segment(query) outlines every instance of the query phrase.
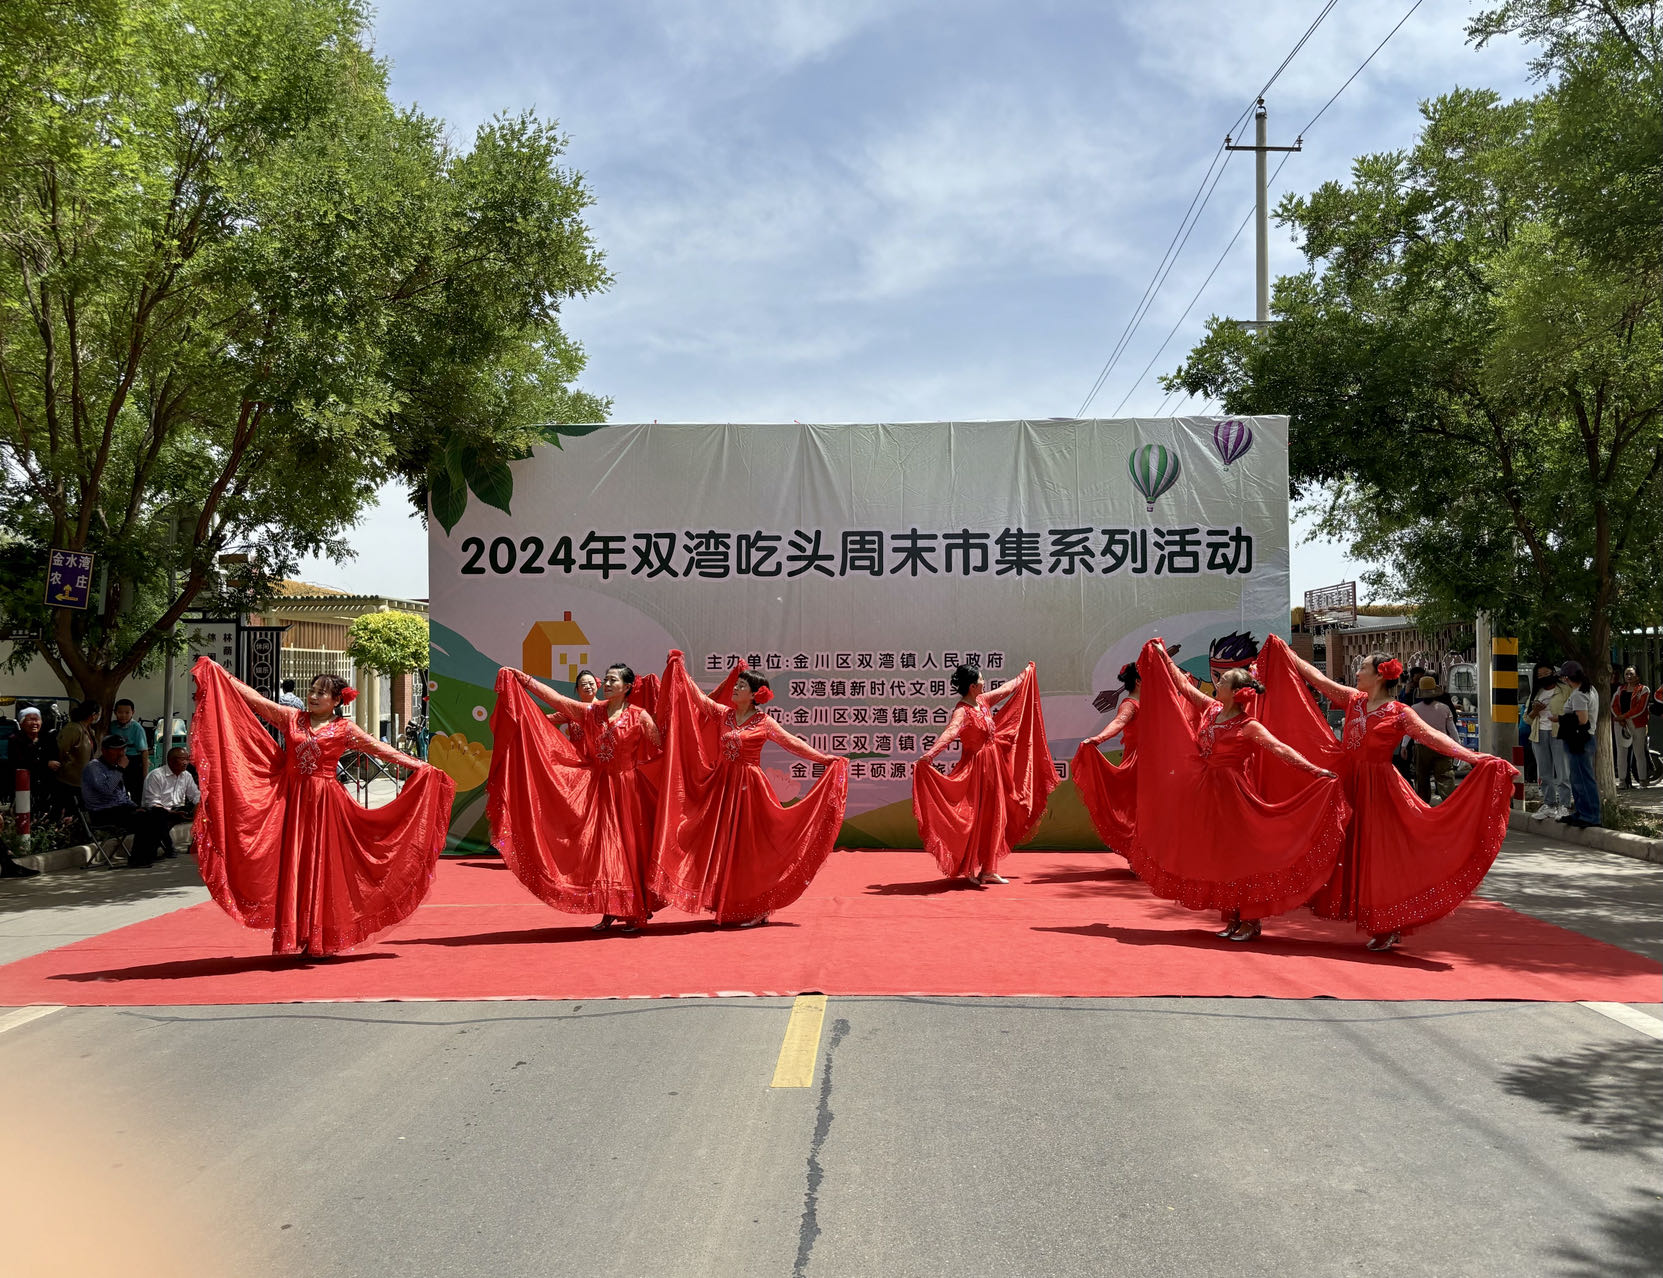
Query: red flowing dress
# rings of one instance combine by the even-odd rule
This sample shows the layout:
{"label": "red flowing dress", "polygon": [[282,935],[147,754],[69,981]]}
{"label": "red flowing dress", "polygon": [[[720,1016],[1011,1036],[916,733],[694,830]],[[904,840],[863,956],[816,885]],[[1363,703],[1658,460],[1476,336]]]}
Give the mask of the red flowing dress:
{"label": "red flowing dress", "polygon": [[493,841],[511,872],[540,900],[565,912],[607,914],[639,924],[664,903],[648,886],[658,791],[644,766],[659,753],[644,710],[628,703],[610,720],[604,700],[589,704],[574,721],[585,741],[580,751],[544,712],[516,674],[505,669],[498,674],[496,707],[492,715],[493,749],[487,784],[487,811]]}
{"label": "red flowing dress", "polygon": [[1260,653],[1260,671],[1267,689],[1263,713],[1276,732],[1341,776],[1353,813],[1338,867],[1309,904],[1320,917],[1354,921],[1361,931],[1373,935],[1408,931],[1445,917],[1473,892],[1495,860],[1507,831],[1513,780],[1513,770],[1500,758],[1482,756],[1449,798],[1434,808],[1423,802],[1390,762],[1404,734],[1443,753],[1467,755],[1446,735],[1432,728],[1400,702],[1390,700],[1369,713],[1364,692],[1332,684],[1333,695],[1346,694],[1344,724],[1339,742],[1319,712],[1287,646],[1273,636]]}
{"label": "red flowing dress", "polygon": [[[943,734],[914,770],[912,802],[923,845],[947,877],[969,877],[996,872],[998,863],[1031,835],[1042,817],[1048,796],[1059,782],[1046,737],[1036,673],[1031,663],[1010,694],[1005,687],[982,694],[977,705],[957,704]],[[955,739],[961,743],[961,758],[946,776],[927,764]],[[1003,699],[997,711],[989,708]]]}
{"label": "red flowing dress", "polygon": [[[1156,895],[1195,910],[1238,911],[1244,920],[1268,917],[1301,906],[1331,874],[1343,840],[1348,810],[1337,778],[1315,776],[1316,765],[1303,760],[1246,712],[1221,721],[1222,705],[1194,689],[1178,684],[1166,653],[1151,642],[1139,658],[1142,733],[1137,781],[1137,828],[1127,861]],[[1257,762],[1268,756],[1304,773],[1305,784],[1278,802],[1264,798],[1256,784]]]}
{"label": "red flowing dress", "polygon": [[1112,738],[1118,731],[1122,745],[1122,756],[1118,765],[1106,759],[1096,744],[1082,742],[1073,759],[1072,774],[1077,788],[1094,828],[1110,850],[1124,854],[1134,841],[1138,743],[1140,732],[1137,716],[1139,701],[1128,695],[1122,701],[1103,739]]}
{"label": "red flowing dress", "polygon": [[[231,917],[248,928],[271,931],[273,953],[327,955],[344,952],[411,914],[426,895],[447,836],[455,788],[452,778],[372,738],[348,718],[336,717],[314,731],[308,714],[261,698],[253,709],[223,668],[203,657],[194,667],[198,698],[191,726],[191,752],[199,773],[201,798],[194,820],[198,867],[212,897]],[[356,803],[336,779],[336,764],[351,749],[415,771],[392,802],[371,810]],[[285,734],[280,747],[260,723],[262,718]]]}
{"label": "red flowing dress", "polygon": [[[846,808],[848,770],[846,760],[816,750],[757,709],[741,724],[731,706],[702,694],[686,671],[679,652],[672,652],[659,699],[665,743],[665,805],[658,831],[652,878],[654,892],[685,913],[711,913],[719,924],[754,919],[793,903],[806,890],[834,847]],[[827,766],[808,793],[788,807],[780,804],[759,760],[769,741],[806,760]]]}

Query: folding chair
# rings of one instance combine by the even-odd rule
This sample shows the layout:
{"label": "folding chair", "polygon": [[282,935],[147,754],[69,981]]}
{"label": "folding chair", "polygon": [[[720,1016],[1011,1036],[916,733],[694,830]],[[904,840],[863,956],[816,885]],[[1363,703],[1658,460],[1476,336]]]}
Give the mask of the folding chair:
{"label": "folding chair", "polygon": [[137,833],[121,827],[96,824],[78,796],[74,800],[76,813],[88,839],[91,850],[90,867],[116,868],[116,863],[105,845],[107,841],[115,840],[124,862],[130,856]]}

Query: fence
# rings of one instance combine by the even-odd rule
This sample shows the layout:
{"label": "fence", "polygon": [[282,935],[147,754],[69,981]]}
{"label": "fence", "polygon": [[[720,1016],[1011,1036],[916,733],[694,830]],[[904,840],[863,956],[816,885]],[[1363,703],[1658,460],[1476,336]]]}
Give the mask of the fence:
{"label": "fence", "polygon": [[282,678],[295,680],[297,688],[306,688],[319,674],[329,674],[343,678],[350,684],[355,683],[355,664],[344,652],[332,649],[289,648],[284,646],[281,656]]}

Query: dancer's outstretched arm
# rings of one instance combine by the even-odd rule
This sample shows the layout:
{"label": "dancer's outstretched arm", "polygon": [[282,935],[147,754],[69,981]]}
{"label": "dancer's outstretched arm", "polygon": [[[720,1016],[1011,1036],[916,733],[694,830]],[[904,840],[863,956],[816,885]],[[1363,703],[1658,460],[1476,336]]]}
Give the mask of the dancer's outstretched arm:
{"label": "dancer's outstretched arm", "polygon": [[770,739],[791,753],[806,760],[822,764],[829,765],[840,760],[842,756],[819,751],[802,738],[792,733],[770,717],[764,715],[766,730]]}
{"label": "dancer's outstretched arm", "polygon": [[371,735],[354,722],[349,721],[353,749],[361,753],[370,755],[386,764],[416,771],[431,765],[405,753]]}
{"label": "dancer's outstretched arm", "polygon": [[1426,723],[1419,715],[1410,711],[1402,715],[1404,731],[1418,743],[1425,745],[1441,754],[1475,764],[1491,756],[1464,747],[1456,739]]}
{"label": "dancer's outstretched arm", "polygon": [[1130,723],[1137,712],[1138,702],[1130,697],[1123,697],[1115,715],[1104,729],[1097,734],[1087,739],[1081,744],[1094,747],[1121,733]]}
{"label": "dancer's outstretched arm", "polygon": [[564,720],[573,722],[581,720],[588,708],[582,703],[535,679],[520,669],[505,667],[530,693],[558,711]]}
{"label": "dancer's outstretched arm", "polygon": [[1035,677],[1035,665],[1031,661],[1019,675],[989,691],[985,691],[977,698],[980,705],[991,708],[1012,696],[1021,686],[1024,680],[1030,680]]}
{"label": "dancer's outstretched arm", "polygon": [[967,713],[967,708],[961,704],[956,706],[945,729],[928,751],[922,755],[919,762],[921,766],[929,765],[959,736]]}
{"label": "dancer's outstretched arm", "polygon": [[291,707],[286,707],[263,696],[246,683],[227,672],[227,676],[232,686],[243,700],[264,720],[273,726],[282,729],[291,724],[296,711]]}
{"label": "dancer's outstretched arm", "polygon": [[1320,777],[1333,778],[1334,773],[1311,762],[1301,753],[1282,742],[1256,720],[1250,720],[1243,728],[1243,734],[1251,742],[1298,769]]}
{"label": "dancer's outstretched arm", "polygon": [[1208,696],[1195,686],[1185,671],[1180,667],[1162,643],[1160,650],[1171,670],[1178,690],[1196,707],[1203,710],[1215,703],[1213,698]]}
{"label": "dancer's outstretched arm", "polygon": [[1290,649],[1288,655],[1301,677],[1331,702],[1343,708],[1358,691],[1356,688],[1334,681],[1312,664]]}

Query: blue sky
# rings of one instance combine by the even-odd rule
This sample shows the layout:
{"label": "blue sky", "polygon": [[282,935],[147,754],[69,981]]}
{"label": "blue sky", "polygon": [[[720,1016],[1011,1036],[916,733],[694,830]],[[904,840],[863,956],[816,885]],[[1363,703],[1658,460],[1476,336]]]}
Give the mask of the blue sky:
{"label": "blue sky", "polygon": [[[494,112],[534,109],[571,135],[567,162],[584,173],[597,201],[588,218],[616,281],[608,294],[567,304],[564,323],[590,358],[581,385],[614,399],[613,421],[889,421],[1061,416],[1076,412],[1119,337],[1227,131],[1322,8],[1322,0],[1070,2],[1066,0],[623,0],[582,5],[513,0],[386,0],[377,8],[375,46],[391,63],[393,94],[445,119],[461,145]],[[1272,198],[1346,176],[1353,156],[1410,145],[1421,100],[1463,85],[1526,93],[1525,52],[1510,40],[1474,51],[1461,32],[1475,7],[1460,0],[1427,0],[1318,122],[1272,188]],[[1175,267],[1089,412],[1097,416],[1153,414],[1166,398],[1153,376],[1176,366],[1211,314],[1250,316],[1253,303],[1252,227],[1246,230],[1184,321],[1178,320],[1252,205],[1252,156],[1234,156]],[[1414,2],[1341,0],[1267,95],[1272,143],[1290,142]],[[345,566],[309,560],[303,578],[358,591],[425,596],[425,560],[409,552],[420,531],[400,493],[389,490],[355,535],[360,557]],[[1295,543],[1292,593],[1355,574],[1338,546]],[[1272,275],[1299,268],[1295,245],[1272,225]]]}

